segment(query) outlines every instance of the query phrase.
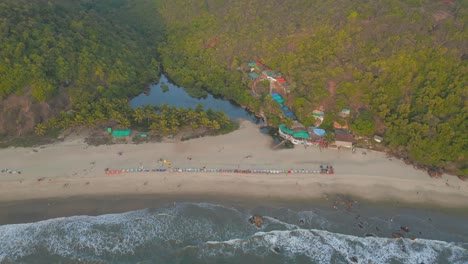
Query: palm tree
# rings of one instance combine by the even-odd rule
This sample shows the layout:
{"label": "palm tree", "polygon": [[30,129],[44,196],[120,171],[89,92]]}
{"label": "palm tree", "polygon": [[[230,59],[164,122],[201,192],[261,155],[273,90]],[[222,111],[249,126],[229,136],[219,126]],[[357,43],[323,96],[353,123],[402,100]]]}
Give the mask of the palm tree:
{"label": "palm tree", "polygon": [[160,106],[160,110],[161,112],[165,112],[169,111],[171,107],[166,103],[165,103]]}
{"label": "palm tree", "polygon": [[155,111],[155,108],[154,108],[147,104],[143,109],[144,111],[145,116],[147,120],[147,126],[149,126],[149,123],[150,119]]}
{"label": "palm tree", "polygon": [[198,103],[195,108],[195,112],[200,113],[200,112],[204,112],[204,108],[202,104]]}
{"label": "palm tree", "polygon": [[289,117],[285,117],[287,118],[284,118],[282,121],[285,123],[283,124],[289,128],[291,128],[293,126],[294,122],[295,121],[291,118]]}
{"label": "palm tree", "polygon": [[86,126],[91,126],[95,124],[96,124],[96,119],[93,114],[90,114],[85,117],[85,122]]}
{"label": "palm tree", "polygon": [[232,122],[231,121],[227,115],[221,111],[217,111],[216,114],[216,119],[219,124],[223,127],[228,125]]}
{"label": "palm tree", "polygon": [[162,117],[159,122],[159,126],[160,130],[163,135],[168,135],[170,130],[168,127],[169,124],[166,118]]}
{"label": "palm tree", "polygon": [[195,130],[199,127],[197,122],[192,121],[189,123],[193,131],[194,130]]}
{"label": "palm tree", "polygon": [[121,116],[120,112],[117,111],[113,109],[109,111],[109,115],[111,120],[116,121],[118,121],[121,117],[122,119],[122,114]]}
{"label": "palm tree", "polygon": [[159,123],[161,119],[161,115],[158,114],[153,112],[154,113],[151,113],[148,117],[148,121],[151,121],[151,123]]}
{"label": "palm tree", "polygon": [[53,129],[55,129],[59,127],[59,122],[57,118],[55,117],[53,117],[47,121],[47,127]]}
{"label": "palm tree", "polygon": [[105,115],[104,115],[100,109],[98,109],[94,112],[95,120],[98,122],[102,122],[106,120],[107,119]]}
{"label": "palm tree", "polygon": [[169,124],[169,129],[171,130],[173,134],[176,134],[179,128],[180,124],[178,120],[176,115],[172,114],[169,118],[168,122]]}
{"label": "palm tree", "polygon": [[189,108],[186,115],[187,117],[187,123],[194,122],[196,120],[198,116],[196,112],[191,108]]}
{"label": "palm tree", "polygon": [[132,116],[133,114],[133,118],[136,123],[140,124],[147,116],[145,112],[142,108],[138,108],[134,110]]}
{"label": "palm tree", "polygon": [[215,120],[214,119],[211,123],[211,129],[218,130],[221,128],[220,124]]}
{"label": "palm tree", "polygon": [[329,144],[333,143],[335,141],[334,134],[335,133],[329,132],[328,132],[324,135],[323,140]]}
{"label": "palm tree", "polygon": [[79,113],[77,113],[72,121],[72,125],[75,126],[80,126],[85,124],[86,122],[84,117]]}
{"label": "palm tree", "polygon": [[160,131],[160,124],[156,123],[158,122],[153,122],[150,126],[149,128],[152,134],[152,136],[156,136]]}
{"label": "palm tree", "polygon": [[177,118],[180,124],[185,124],[187,119],[186,114],[187,116],[187,110],[184,108],[180,107],[176,109],[176,112]]}
{"label": "palm tree", "polygon": [[44,124],[40,123],[39,123],[35,126],[34,130],[35,134],[41,136],[43,136],[45,134],[46,130],[46,128]]}
{"label": "palm tree", "polygon": [[123,117],[122,117],[118,119],[117,122],[118,125],[123,128],[129,128],[130,126],[130,122],[127,118]]}

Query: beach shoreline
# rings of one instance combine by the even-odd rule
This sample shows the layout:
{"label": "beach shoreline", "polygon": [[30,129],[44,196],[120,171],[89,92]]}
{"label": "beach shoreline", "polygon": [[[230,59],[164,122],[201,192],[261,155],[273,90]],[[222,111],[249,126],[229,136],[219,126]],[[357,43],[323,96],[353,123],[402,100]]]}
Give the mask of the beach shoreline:
{"label": "beach shoreline", "polygon": [[381,210],[395,210],[412,208],[429,212],[438,212],[448,216],[466,218],[468,214],[468,207],[444,207],[438,204],[406,202],[392,199],[380,200],[370,200],[355,196],[339,193],[327,194],[317,198],[301,199],[296,197],[287,199],[280,197],[260,198],[256,197],[200,194],[201,195],[177,194],[146,194],[104,195],[97,194],[66,197],[50,197],[37,199],[6,201],[0,201],[0,225],[28,223],[63,217],[67,217],[84,215],[89,216],[96,216],[108,214],[119,214],[132,211],[164,207],[182,203],[205,203],[223,205],[228,207],[241,208],[256,213],[263,208],[287,208],[299,211],[317,209],[340,212],[357,213],[361,212],[362,207],[377,208]]}
{"label": "beach shoreline", "polygon": [[[378,202],[393,201],[418,205],[426,205],[455,208],[468,208],[468,182],[463,182],[456,177],[445,175],[438,179],[430,178],[426,172],[416,170],[399,159],[391,159],[383,153],[366,150],[358,150],[355,154],[345,150],[322,150],[312,147],[297,146],[293,149],[272,150],[273,141],[269,136],[260,133],[256,125],[245,120],[237,131],[225,135],[199,138],[181,142],[90,146],[85,143],[82,138],[71,138],[56,144],[32,148],[10,148],[0,150],[0,167],[18,170],[22,174],[0,174],[0,203],[40,199],[53,199],[75,197],[93,197],[141,195],[228,197],[244,199],[308,200],[319,199],[331,194],[343,194]],[[105,173],[105,169],[152,168],[168,168],[168,163],[174,168],[246,170],[266,169],[275,170],[319,170],[321,165],[333,165],[336,174],[304,174],[300,173],[288,174],[243,173],[223,172],[134,172],[110,175]]]}

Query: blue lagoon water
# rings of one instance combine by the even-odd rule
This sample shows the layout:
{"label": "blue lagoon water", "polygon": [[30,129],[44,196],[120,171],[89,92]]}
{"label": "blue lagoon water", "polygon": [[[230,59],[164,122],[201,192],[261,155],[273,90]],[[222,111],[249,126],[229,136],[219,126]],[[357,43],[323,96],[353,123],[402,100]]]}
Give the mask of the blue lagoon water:
{"label": "blue lagoon water", "polygon": [[[166,76],[162,75],[158,83],[150,86],[150,91],[149,95],[141,94],[130,101],[130,107],[135,108],[149,104],[150,105],[158,105],[167,104],[171,106],[187,108],[195,108],[198,103],[204,106],[205,110],[210,109],[217,111],[219,110],[225,113],[229,118],[234,119],[240,118],[252,121],[253,122],[259,122],[258,118],[254,115],[227,100],[219,99],[210,94],[208,94],[206,98],[197,99],[188,95],[183,88],[171,83]],[[161,87],[162,83],[168,86],[168,91],[164,92]]]}

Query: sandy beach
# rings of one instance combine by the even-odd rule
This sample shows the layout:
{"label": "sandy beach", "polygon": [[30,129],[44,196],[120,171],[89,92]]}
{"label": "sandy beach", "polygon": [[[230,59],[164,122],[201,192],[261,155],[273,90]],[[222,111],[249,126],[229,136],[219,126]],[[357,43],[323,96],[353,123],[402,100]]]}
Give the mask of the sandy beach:
{"label": "sandy beach", "polygon": [[[0,168],[18,170],[21,174],[0,173],[0,202],[6,202],[50,198],[117,195],[220,195],[228,197],[259,198],[293,200],[313,199],[323,197],[328,194],[346,194],[375,201],[396,201],[410,203],[435,205],[447,207],[468,207],[468,182],[464,182],[453,176],[444,175],[439,179],[430,178],[426,172],[416,170],[397,159],[391,159],[383,153],[359,150],[354,154],[347,150],[320,150],[314,147],[297,146],[293,149],[272,149],[273,143],[270,137],[261,133],[256,125],[247,121],[242,121],[240,129],[226,135],[200,138],[181,142],[88,146],[81,137],[68,138],[63,142],[55,144],[31,148],[10,148],[0,150]],[[150,169],[162,166],[161,160],[169,161],[173,168],[242,169],[266,169],[319,170],[320,165],[333,165],[336,174],[264,174],[167,172],[139,172],[111,175],[105,174],[105,169],[120,169],[144,167]]]}

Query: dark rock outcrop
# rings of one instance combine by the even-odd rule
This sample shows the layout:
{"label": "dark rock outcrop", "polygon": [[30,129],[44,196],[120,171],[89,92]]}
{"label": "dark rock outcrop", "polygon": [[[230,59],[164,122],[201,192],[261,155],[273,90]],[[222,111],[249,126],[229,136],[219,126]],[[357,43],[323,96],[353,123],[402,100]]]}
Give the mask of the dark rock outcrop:
{"label": "dark rock outcrop", "polygon": [[278,247],[274,247],[273,249],[275,253],[280,253],[280,248]]}
{"label": "dark rock outcrop", "polygon": [[405,232],[409,232],[410,231],[409,227],[405,226],[401,226],[400,229]]}
{"label": "dark rock outcrop", "polygon": [[250,219],[249,217],[249,221],[251,224],[255,224],[255,226],[259,228],[263,226],[264,222],[264,220],[262,216],[258,215],[253,215]]}

